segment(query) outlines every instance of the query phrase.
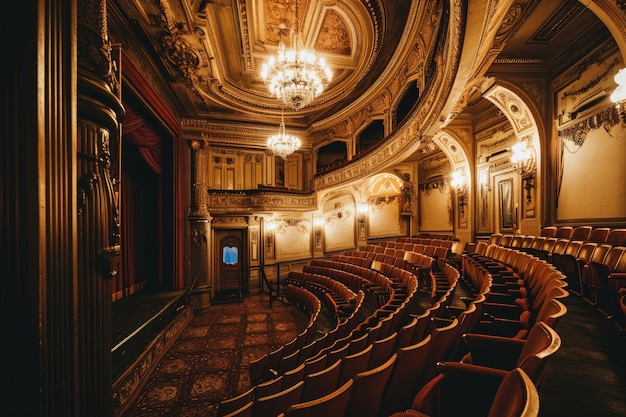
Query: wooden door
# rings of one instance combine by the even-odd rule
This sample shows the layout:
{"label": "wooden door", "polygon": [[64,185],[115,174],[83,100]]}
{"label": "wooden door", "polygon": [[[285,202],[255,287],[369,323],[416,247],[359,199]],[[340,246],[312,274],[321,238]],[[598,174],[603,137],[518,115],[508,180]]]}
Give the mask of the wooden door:
{"label": "wooden door", "polygon": [[219,239],[219,291],[232,290],[242,291],[243,283],[244,255],[242,233],[241,231],[232,231]]}

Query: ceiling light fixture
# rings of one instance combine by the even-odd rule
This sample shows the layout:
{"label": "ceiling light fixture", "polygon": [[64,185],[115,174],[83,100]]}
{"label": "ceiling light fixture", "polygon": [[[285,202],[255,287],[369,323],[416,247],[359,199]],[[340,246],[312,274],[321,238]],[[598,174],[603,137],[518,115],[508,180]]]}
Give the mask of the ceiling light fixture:
{"label": "ceiling light fixture", "polygon": [[264,81],[268,86],[270,92],[283,102],[289,109],[298,110],[303,108],[320,95],[332,79],[331,70],[327,67],[323,57],[317,58],[315,50],[309,50],[304,47],[298,25],[298,0],[295,4],[295,32],[292,32],[293,44],[292,49],[287,49],[282,39],[279,44],[277,56],[271,56],[268,63],[263,64],[261,75]]}
{"label": "ceiling light fixture", "polygon": [[299,138],[286,132],[283,113],[281,115],[281,121],[278,133],[268,138],[267,143],[267,148],[271,150],[274,154],[280,156],[283,160],[300,148],[301,142]]}

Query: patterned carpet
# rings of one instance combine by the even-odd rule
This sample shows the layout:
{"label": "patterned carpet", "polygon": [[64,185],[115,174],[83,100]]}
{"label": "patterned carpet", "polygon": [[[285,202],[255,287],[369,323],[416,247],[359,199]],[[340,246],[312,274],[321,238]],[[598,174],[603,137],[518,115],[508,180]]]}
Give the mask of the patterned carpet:
{"label": "patterned carpet", "polygon": [[213,417],[220,401],[247,390],[250,386],[248,368],[250,361],[258,358],[293,339],[307,324],[308,318],[295,307],[275,301],[270,308],[267,294],[246,296],[243,303],[220,304],[212,305],[206,313],[196,315],[151,376],[134,405],[125,413],[124,417],[152,417],[169,416],[192,417]]}

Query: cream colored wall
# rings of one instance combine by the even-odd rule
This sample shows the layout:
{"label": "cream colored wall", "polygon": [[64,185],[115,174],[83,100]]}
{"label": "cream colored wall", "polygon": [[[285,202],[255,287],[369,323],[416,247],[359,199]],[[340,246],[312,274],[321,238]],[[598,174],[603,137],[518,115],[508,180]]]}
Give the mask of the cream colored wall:
{"label": "cream colored wall", "polygon": [[617,50],[603,47],[583,57],[571,69],[555,79],[556,115],[554,121],[556,132],[555,139],[561,152],[556,170],[558,202],[556,212],[557,223],[591,223],[595,222],[618,223],[626,220],[626,124],[620,119],[617,111],[609,96],[616,86],[612,76],[624,65]]}
{"label": "cream colored wall", "polygon": [[356,210],[356,203],[353,196],[349,194],[341,194],[327,200],[323,206],[324,233],[325,239],[324,249],[326,252],[333,251],[352,249],[356,247],[356,223],[357,219]]}
{"label": "cream colored wall", "polygon": [[443,181],[437,184],[437,188],[432,188],[428,193],[420,189],[419,210],[420,221],[419,232],[452,232],[453,228],[452,217],[453,219],[450,190],[450,185]]}
{"label": "cream colored wall", "polygon": [[589,133],[582,146],[578,146],[569,140],[563,141],[563,173],[557,215],[559,221],[568,222],[585,221],[589,219],[610,221],[614,219],[626,217],[626,130],[622,124],[607,130],[603,128],[595,129]]}
{"label": "cream colored wall", "polygon": [[288,215],[278,217],[274,221],[276,225],[274,231],[276,251],[276,259],[278,262],[291,260],[304,259],[312,257],[312,218],[310,214],[304,214],[300,216]]}

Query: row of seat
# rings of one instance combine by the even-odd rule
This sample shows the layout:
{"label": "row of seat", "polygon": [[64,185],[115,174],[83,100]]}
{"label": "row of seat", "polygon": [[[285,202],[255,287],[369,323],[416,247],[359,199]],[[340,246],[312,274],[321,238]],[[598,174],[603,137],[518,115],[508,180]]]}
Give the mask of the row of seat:
{"label": "row of seat", "polygon": [[[293,395],[290,400],[280,404],[292,404],[284,410],[286,415],[292,416],[313,415],[309,413],[336,415],[353,415],[350,410],[358,410],[358,414],[375,417],[401,411],[403,406],[410,407],[416,391],[425,388],[437,375],[437,361],[459,359],[463,352],[459,349],[463,335],[470,332],[482,319],[482,306],[485,302],[485,295],[491,292],[489,282],[493,279],[490,272],[484,267],[484,282],[480,282],[478,294],[460,314],[449,307],[453,293],[447,293],[434,303],[432,308],[418,316],[411,316],[407,307],[415,298],[415,291],[409,293],[404,301],[392,286],[392,294],[387,303],[379,308],[353,331],[347,346],[351,346],[357,356],[371,354],[369,368],[346,381],[338,379],[336,384],[316,384],[334,387],[333,391],[316,399],[302,396],[307,377],[301,382],[301,386],[295,388],[291,387],[269,397],[281,401],[289,395]],[[389,346],[391,340],[394,348],[393,354],[384,361],[385,357],[378,355],[377,362],[371,362],[376,347]],[[332,365],[341,368],[336,362],[321,371],[324,375],[339,372]],[[362,381],[378,378],[374,388]],[[528,281],[527,285],[533,300],[535,290]],[[532,310],[539,305],[526,298]],[[385,338],[381,337],[394,328],[398,329]],[[273,415],[273,411],[265,409],[262,415]],[[486,401],[480,403],[495,406],[495,401]],[[497,279],[504,280],[507,274],[501,273]],[[292,403],[297,395],[301,395],[298,403]],[[321,356],[310,358],[311,362],[316,362]],[[396,322],[393,328],[389,324],[392,320]],[[496,265],[488,265],[494,272]],[[522,279],[523,273],[515,278]],[[463,364],[469,366],[479,366],[474,364]]]}
{"label": "row of seat", "polygon": [[403,258],[405,252],[414,252],[441,259],[447,259],[450,253],[452,253],[452,244],[458,242],[446,241],[442,241],[444,244],[449,242],[449,245],[433,245],[406,243],[398,242],[399,243],[389,242],[386,243],[387,246],[371,245],[366,245],[362,250],[345,253],[355,255],[356,252],[364,252],[368,255],[362,255],[380,261],[385,261],[385,256],[394,256],[397,258]]}
{"label": "row of seat", "polygon": [[[321,300],[312,293],[304,288],[301,288],[292,286],[285,289],[285,295],[292,305],[294,305],[304,312],[309,316],[309,321],[305,331],[309,332],[309,328],[316,329],[317,320],[321,311]],[[314,330],[310,330],[310,333],[314,333]]]}
{"label": "row of seat", "polygon": [[[355,310],[349,317],[338,322],[336,327],[319,338],[306,344],[299,343],[296,347],[295,343],[290,343],[250,363],[250,378],[253,385],[250,390],[236,397],[224,400],[218,408],[218,416],[230,415],[232,413],[243,413],[242,407],[251,412],[252,406],[244,407],[249,402],[255,404],[259,402],[261,398],[269,397],[269,390],[286,387],[281,391],[288,391],[290,396],[299,390],[293,386],[303,378],[305,369],[309,374],[323,363],[317,356],[324,354],[331,354],[338,359],[349,340],[354,337],[354,331],[359,322],[359,310],[364,300],[364,293],[360,288],[368,289],[375,286],[386,287],[387,299],[390,304],[400,302],[395,298],[395,292],[391,285],[391,281],[378,272],[373,270],[369,274],[365,274],[357,280],[353,279],[354,274],[347,270],[355,271],[356,264],[345,270],[335,269],[334,277],[342,279],[346,282],[350,280],[353,289],[359,288]],[[287,285],[284,290],[292,292],[293,285]],[[261,409],[269,404],[264,401],[260,403],[267,405],[254,406]],[[359,272],[364,272],[363,267],[357,267]],[[332,266],[337,266],[337,262],[331,262]],[[346,274],[350,274],[351,278],[347,278]],[[412,289],[416,289],[416,282]],[[379,327],[383,327],[383,321]],[[346,265],[341,263],[342,267]]]}
{"label": "row of seat", "polygon": [[595,227],[588,225],[574,226],[545,226],[540,231],[540,237],[562,238],[600,243],[607,243],[615,245],[626,245],[626,228],[621,228]]}
{"label": "row of seat", "polygon": [[[394,413],[392,417],[473,415],[480,416],[538,416],[539,398],[536,387],[540,380],[548,360],[560,348],[561,340],[553,327],[567,310],[558,300],[558,294],[553,298],[536,296],[537,304],[532,304],[533,309],[553,302],[562,306],[553,318],[544,317],[552,322],[551,326],[540,320],[535,322],[528,332],[511,337],[496,336],[477,333],[464,334],[463,338],[467,352],[459,362],[443,362],[439,364],[439,374],[425,385],[415,396],[409,409]],[[527,294],[551,293],[549,288],[562,288],[562,275],[548,264],[540,259],[518,251],[504,248],[493,253],[493,258],[482,253],[463,255],[464,279],[485,296],[486,301],[492,299],[492,294],[509,295],[509,302],[522,310],[529,304],[522,302],[524,291],[514,292],[525,288]],[[483,311],[488,311],[491,301],[479,303]],[[486,329],[480,323],[474,328],[478,332]],[[508,287],[512,292],[503,289]]]}
{"label": "row of seat", "polygon": [[[372,268],[373,261],[362,258],[354,259],[348,256],[336,254],[329,259],[325,259],[319,258],[311,260],[310,265],[313,267],[323,267],[328,269],[330,276],[342,276],[344,272],[361,278],[358,283],[360,290],[364,291],[368,303],[376,308],[380,307],[386,304],[390,299],[394,276],[386,274],[377,269]],[[392,275],[398,273],[397,269],[392,269],[389,271]]]}
{"label": "row of seat", "polygon": [[[501,246],[515,248],[535,255],[553,264],[566,275],[569,287],[572,291],[586,299],[615,323],[622,331],[626,331],[626,262],[626,245],[621,244],[623,234],[626,229],[603,229],[593,229],[592,233],[598,230],[603,230],[607,237],[607,241],[603,243],[575,239],[538,236],[527,236],[493,235],[490,239],[490,243]],[[574,232],[584,227],[573,228],[572,236],[576,235]],[[486,242],[482,242],[483,248]]]}
{"label": "row of seat", "polygon": [[[286,409],[285,406],[322,397],[334,390],[337,386],[350,381],[355,373],[374,369],[374,365],[381,365],[380,358],[387,358],[388,354],[382,351],[388,349],[388,345],[375,344],[386,321],[381,320],[375,325],[369,326],[370,319],[363,322],[361,326],[353,330],[347,337],[336,339],[332,345],[328,346],[328,334],[319,339],[317,344],[321,347],[316,353],[310,352],[310,356],[296,367],[272,380],[254,387],[256,392],[254,399],[243,406],[245,410],[237,409],[235,415],[241,415],[246,410],[257,416],[275,415],[277,410]],[[400,297],[396,297],[393,290],[388,304],[382,307],[398,305],[397,310],[406,305]],[[222,402],[218,411],[218,415],[224,415],[232,401]],[[411,287],[412,294],[416,291],[416,282]],[[377,314],[383,314],[380,308],[371,317]],[[276,392],[268,393],[272,389],[278,390]],[[389,314],[389,324],[393,314]],[[249,397],[243,399],[244,403]]]}
{"label": "row of seat", "polygon": [[[416,384],[407,384],[407,369],[410,377],[411,370],[419,372],[424,370],[419,361],[412,360],[421,354],[424,363],[429,363],[433,364],[431,373],[434,372],[435,357],[447,351],[444,347],[449,346],[443,334],[456,334],[458,320],[431,335],[433,329],[432,318],[437,317],[444,309],[440,303],[436,303],[436,307],[417,317],[412,317],[405,326],[398,327],[407,321],[408,313],[414,310],[411,306],[416,282],[414,276],[408,288],[409,295],[406,300],[396,307],[392,301],[363,322],[363,326],[370,338],[375,334],[378,339],[372,343],[374,352],[386,351],[392,353],[390,346],[394,346],[401,357],[400,363],[393,367],[392,388],[387,390],[386,403],[398,403],[392,398],[402,392],[415,388]],[[364,415],[378,416],[378,407],[372,404],[371,398],[379,398],[379,403],[383,401],[380,382],[369,390],[380,391],[377,393],[373,392],[366,396],[352,393],[351,398],[361,398],[360,402],[355,400],[348,408],[348,413],[356,411],[358,415]],[[388,357],[387,362],[383,363],[384,356],[372,354],[372,358],[379,358],[370,364],[383,367],[375,371],[371,370],[371,375],[379,375],[385,370],[391,374],[390,368],[395,361]],[[301,404],[291,407],[289,413],[308,408],[308,405]],[[360,390],[358,381],[362,377],[356,376],[354,380],[357,394]],[[331,397],[345,390],[340,388],[330,395]],[[402,349],[419,344],[419,348],[411,349]],[[387,335],[390,329],[398,329],[388,336]],[[438,342],[431,342],[433,334]],[[357,404],[361,404],[361,409],[356,408]],[[424,333],[428,333],[425,340]],[[459,275],[457,270],[457,280]],[[430,351],[430,355],[425,354]]]}
{"label": "row of seat", "polygon": [[348,317],[354,310],[357,294],[341,282],[326,276],[317,273],[304,271],[290,271],[284,281],[285,291],[286,296],[288,286],[305,288],[321,301],[336,322],[341,317]]}

